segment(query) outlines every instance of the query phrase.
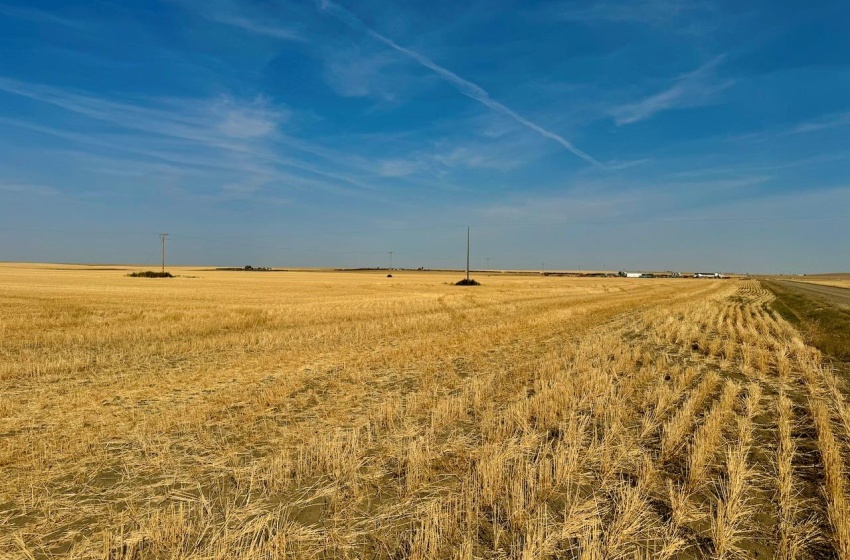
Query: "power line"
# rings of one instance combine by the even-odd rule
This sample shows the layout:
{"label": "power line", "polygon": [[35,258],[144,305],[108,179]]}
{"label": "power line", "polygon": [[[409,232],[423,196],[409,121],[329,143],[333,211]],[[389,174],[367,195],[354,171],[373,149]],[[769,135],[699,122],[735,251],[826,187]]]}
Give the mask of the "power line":
{"label": "power line", "polygon": [[167,233],[160,233],[159,236],[161,241],[162,247],[162,272],[165,273],[165,264],[166,238],[170,235]]}
{"label": "power line", "polygon": [[470,229],[471,228],[467,227],[467,244],[466,267],[466,277],[467,283],[469,280],[470,270]]}

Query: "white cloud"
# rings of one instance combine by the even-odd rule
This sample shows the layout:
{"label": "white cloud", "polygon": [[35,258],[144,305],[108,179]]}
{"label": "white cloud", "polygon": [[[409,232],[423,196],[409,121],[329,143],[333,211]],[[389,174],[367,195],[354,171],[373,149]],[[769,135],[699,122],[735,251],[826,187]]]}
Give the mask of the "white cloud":
{"label": "white cloud", "polygon": [[724,57],[720,56],[693,71],[679,76],[673,85],[667,89],[636,102],[625,104],[615,108],[610,112],[618,125],[630,124],[648,119],[660,112],[673,109],[701,106],[709,104],[714,100],[715,95],[735,84],[734,80],[721,80],[716,75],[716,67]]}
{"label": "white cloud", "polygon": [[17,183],[6,183],[0,182],[0,192],[13,193],[26,195],[47,196],[51,196],[59,194],[59,191],[53,187],[35,184]]}
{"label": "white cloud", "polygon": [[267,36],[278,40],[295,41],[305,41],[304,37],[297,31],[292,29],[276,25],[270,25],[247,17],[221,13],[215,13],[207,15],[209,20],[239,28],[250,33]]}
{"label": "white cloud", "polygon": [[[389,52],[366,52],[360,47],[350,49],[328,49],[325,56],[326,60],[324,74],[326,82],[339,94],[348,97],[374,97],[387,101],[395,101],[409,80],[400,64],[399,57]],[[390,74],[393,79],[387,79]]]}
{"label": "white cloud", "polygon": [[524,196],[481,207],[472,211],[487,223],[491,220],[500,221],[504,220],[537,225],[558,224],[569,222],[580,222],[613,220],[621,216],[630,214],[644,199],[643,194],[634,192],[611,193],[607,192],[603,195],[593,192],[597,190],[595,185],[588,184],[572,190],[568,194],[544,196]]}
{"label": "white cloud", "polygon": [[466,143],[465,145],[456,147],[446,152],[434,154],[434,159],[437,163],[450,168],[466,167],[472,169],[491,169],[506,171],[520,167],[528,162],[528,156],[524,156],[519,150],[513,150],[518,146],[491,146],[475,143]]}
{"label": "white cloud", "polygon": [[783,159],[776,163],[756,163],[744,165],[730,165],[716,164],[710,167],[701,167],[673,173],[669,176],[682,178],[695,177],[708,177],[722,175],[737,175],[781,171],[802,167],[812,166],[849,159],[850,154],[844,153],[833,153],[813,157],[794,159]]}
{"label": "white cloud", "polygon": [[807,133],[850,125],[850,112],[845,113],[833,114],[821,119],[801,123],[791,128],[790,133],[795,134]]}
{"label": "white cloud", "polygon": [[543,127],[520,115],[508,107],[492,98],[488,92],[478,85],[461,77],[437,64],[419,53],[399,45],[392,40],[364,24],[350,12],[341,6],[329,0],[318,0],[317,5],[319,9],[331,15],[354,29],[362,31],[382,43],[433,72],[443,80],[451,85],[464,95],[495,111],[511,118],[525,127],[559,144],[564,148],[578,157],[595,166],[602,166],[599,162],[575,146],[565,138]]}
{"label": "white cloud", "polygon": [[0,13],[8,17],[39,23],[44,23],[79,29],[86,27],[81,22],[59,16],[54,13],[34,8],[19,6],[11,6],[4,4],[0,4]]}
{"label": "white cloud", "polygon": [[378,163],[378,170],[379,174],[385,177],[404,177],[419,172],[424,168],[422,162],[400,159],[393,160],[383,160]]}
{"label": "white cloud", "polygon": [[745,176],[741,177],[724,179],[711,179],[689,182],[675,182],[667,184],[678,190],[686,189],[692,192],[706,192],[717,193],[724,190],[735,190],[760,185],[769,181],[773,178],[769,176]]}
{"label": "white cloud", "polygon": [[[334,155],[278,133],[278,128],[289,116],[289,111],[272,105],[263,97],[246,100],[226,96],[207,99],[171,99],[129,103],[88,95],[71,90],[23,82],[0,77],[0,90],[50,104],[109,126],[108,128],[87,126],[87,133],[41,126],[13,119],[1,119],[9,124],[112,152],[120,151],[205,170],[221,169],[262,178],[278,177],[278,184],[289,189],[321,190],[352,196],[366,196],[364,192],[374,190],[370,183],[339,169],[347,167],[343,158],[339,162],[327,159]],[[299,151],[314,152],[327,161],[319,166],[302,157],[285,155],[284,145],[296,144]]]}
{"label": "white cloud", "polygon": [[144,104],[120,102],[83,94],[68,90],[23,82],[6,78],[0,78],[0,90],[26,97],[60,107],[66,110],[121,127],[225,147],[221,139],[222,135],[240,139],[266,136],[274,132],[280,122],[286,119],[287,112],[273,108],[262,98],[244,101],[228,97],[208,99],[174,99]]}
{"label": "white cloud", "polygon": [[617,160],[606,162],[606,170],[617,171],[628,169],[639,166],[645,165],[652,162],[654,160],[647,158],[641,158],[643,159],[629,160]]}
{"label": "white cloud", "polygon": [[822,116],[818,118],[800,122],[792,126],[778,127],[773,127],[766,130],[734,135],[726,139],[731,142],[760,142],[771,141],[803,134],[807,134],[846,126],[850,126],[850,112],[836,113]]}
{"label": "white cloud", "polygon": [[[206,0],[202,3],[191,0],[170,0],[186,9],[210,21],[240,29],[250,34],[264,36],[278,40],[302,42],[306,40],[302,33],[292,25],[281,25],[278,17],[274,17],[258,3],[250,3],[227,0]],[[281,8],[277,6],[275,16],[277,16]]]}
{"label": "white cloud", "polygon": [[626,25],[649,26],[672,34],[701,37],[711,34],[722,24],[730,25],[732,18],[727,14],[721,14],[714,3],[703,0],[605,0],[590,2],[578,2],[574,0],[548,3],[542,8],[532,12],[534,19],[540,21],[563,21],[590,26],[603,25]]}
{"label": "white cloud", "polygon": [[555,6],[549,13],[562,20],[573,21],[583,23],[608,22],[621,23],[635,23],[657,25],[668,23],[690,8],[694,3],[680,0],[629,0],[625,1],[608,1],[585,3],[581,5],[575,2]]}
{"label": "white cloud", "polygon": [[235,138],[255,138],[267,136],[275,132],[279,124],[288,118],[288,112],[277,109],[271,107],[267,99],[259,96],[249,103],[241,103],[229,97],[214,101],[209,110],[214,119],[219,119],[217,129],[227,136]]}

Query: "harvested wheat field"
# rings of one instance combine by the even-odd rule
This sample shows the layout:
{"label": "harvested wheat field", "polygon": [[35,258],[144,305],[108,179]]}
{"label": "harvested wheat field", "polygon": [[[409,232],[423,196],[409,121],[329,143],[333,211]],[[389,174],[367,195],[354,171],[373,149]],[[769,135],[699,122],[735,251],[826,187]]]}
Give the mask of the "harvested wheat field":
{"label": "harvested wheat field", "polygon": [[829,286],[835,287],[846,288],[850,289],[850,278],[843,276],[839,276],[835,275],[830,277],[820,277],[794,278],[793,280],[810,284]]}
{"label": "harvested wheat field", "polygon": [[458,274],[289,272],[251,273],[177,270],[175,279],[127,278],[125,270],[88,270],[78,267],[2,265],[0,274],[0,558],[202,559],[259,558],[827,558],[850,559],[850,415],[845,384],[824,362],[824,358],[769,306],[772,296],[755,281],[587,279],[484,276],[480,288],[451,286]]}

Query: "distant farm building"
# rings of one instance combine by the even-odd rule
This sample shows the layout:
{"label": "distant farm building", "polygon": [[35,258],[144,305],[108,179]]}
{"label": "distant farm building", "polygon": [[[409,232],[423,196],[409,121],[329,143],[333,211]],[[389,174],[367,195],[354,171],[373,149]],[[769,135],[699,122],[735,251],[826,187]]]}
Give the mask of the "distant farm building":
{"label": "distant farm building", "polygon": [[673,271],[661,272],[635,272],[619,271],[616,276],[627,278],[681,278],[681,273]]}

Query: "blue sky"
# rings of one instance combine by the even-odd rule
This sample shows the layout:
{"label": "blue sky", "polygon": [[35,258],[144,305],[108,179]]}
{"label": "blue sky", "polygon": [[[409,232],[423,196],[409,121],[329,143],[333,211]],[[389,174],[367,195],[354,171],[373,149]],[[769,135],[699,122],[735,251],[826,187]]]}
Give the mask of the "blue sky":
{"label": "blue sky", "polygon": [[463,267],[466,224],[473,228],[473,266],[501,268],[663,269],[789,272],[849,270],[850,261],[850,5],[846,2],[708,2],[677,0],[513,2],[261,1],[256,0],[0,1],[0,260],[156,263],[160,231],[170,232],[169,257],[174,263],[273,266],[387,266],[390,250],[399,266]]}

